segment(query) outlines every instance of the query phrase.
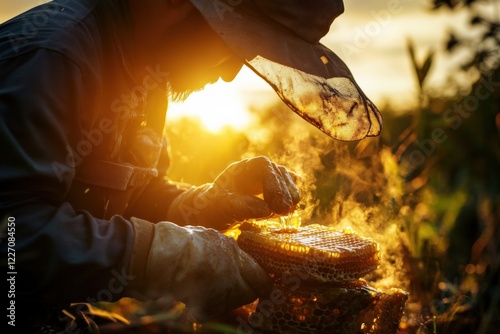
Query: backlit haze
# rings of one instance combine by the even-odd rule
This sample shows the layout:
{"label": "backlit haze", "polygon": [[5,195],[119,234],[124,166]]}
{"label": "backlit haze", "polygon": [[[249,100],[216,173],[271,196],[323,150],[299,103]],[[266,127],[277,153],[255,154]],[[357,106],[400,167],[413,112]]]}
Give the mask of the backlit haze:
{"label": "backlit haze", "polygon": [[[427,84],[436,87],[446,81],[446,73],[450,73],[449,68],[457,66],[460,55],[453,57],[445,56],[442,50],[447,33],[455,27],[464,26],[464,22],[468,19],[462,12],[455,13],[445,10],[430,12],[431,0],[374,0],[369,2],[358,0],[346,0],[345,5],[345,12],[334,22],[329,33],[321,42],[336,52],[348,65],[358,83],[369,97],[379,106],[388,103],[397,108],[405,108],[416,104],[416,86],[409,58],[406,53],[406,40],[410,39],[414,40],[418,55],[422,56],[430,50],[437,50],[438,54]],[[169,119],[185,116],[198,117],[208,130],[216,132],[226,126],[242,129],[251,122],[252,116],[248,111],[248,106],[263,107],[278,100],[277,96],[267,84],[250,70],[244,67],[233,82],[227,83],[221,81],[209,86],[205,90],[192,94],[183,104],[171,104],[168,114]],[[0,23],[30,7],[45,2],[38,0],[0,0]]]}

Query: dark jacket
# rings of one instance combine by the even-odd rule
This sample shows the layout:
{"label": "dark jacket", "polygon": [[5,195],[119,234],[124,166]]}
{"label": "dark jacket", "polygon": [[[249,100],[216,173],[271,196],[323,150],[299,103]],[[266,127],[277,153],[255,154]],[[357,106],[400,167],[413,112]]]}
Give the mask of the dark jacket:
{"label": "dark jacket", "polygon": [[[19,310],[34,302],[62,304],[70,302],[105,300],[109,301],[121,298],[130,278],[126,276],[135,236],[129,217],[134,216],[155,222],[165,220],[169,203],[183,190],[164,179],[169,162],[163,131],[166,106],[166,74],[156,63],[148,67],[144,78],[135,78],[130,16],[125,1],[101,0],[57,0],[37,7],[0,25],[0,141],[1,145],[0,172],[0,219],[6,227],[7,219],[15,220],[15,266],[16,276],[16,302]],[[6,258],[7,244],[5,235],[1,242],[2,256]],[[18,310],[18,321],[22,321],[22,312]]]}

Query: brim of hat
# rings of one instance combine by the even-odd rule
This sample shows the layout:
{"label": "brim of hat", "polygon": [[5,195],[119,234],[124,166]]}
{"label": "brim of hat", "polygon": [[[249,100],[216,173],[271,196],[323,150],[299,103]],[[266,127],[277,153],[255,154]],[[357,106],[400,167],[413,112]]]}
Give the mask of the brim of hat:
{"label": "brim of hat", "polygon": [[235,54],[250,68],[267,82],[290,108],[305,120],[333,138],[346,141],[360,140],[368,136],[378,136],[382,128],[382,116],[378,109],[366,96],[357,84],[345,63],[332,51],[320,43],[311,43],[302,39],[289,30],[262,15],[257,15],[246,5],[249,1],[240,0],[222,1],[191,0],[212,28]]}

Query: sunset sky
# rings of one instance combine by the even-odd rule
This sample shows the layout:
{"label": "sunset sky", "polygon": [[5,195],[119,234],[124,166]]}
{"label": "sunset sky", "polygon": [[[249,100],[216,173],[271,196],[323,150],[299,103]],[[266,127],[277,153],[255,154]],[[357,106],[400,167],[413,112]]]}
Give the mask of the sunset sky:
{"label": "sunset sky", "polygon": [[[418,55],[422,56],[431,49],[439,53],[428,83],[432,86],[438,86],[446,80],[447,73],[458,64],[460,56],[446,57],[442,51],[447,34],[456,26],[458,31],[468,19],[463,12],[453,13],[448,10],[430,11],[431,0],[375,0],[369,1],[345,0],[345,13],[334,22],[329,33],[321,42],[336,52],[348,65],[357,81],[369,98],[379,105],[388,101],[397,106],[408,106],[416,103],[416,88],[409,58],[406,52],[406,40],[410,38],[414,41]],[[227,123],[239,128],[249,122],[248,105],[262,106],[277,99],[272,89],[248,69],[244,68],[232,83],[219,82],[198,93],[193,94],[182,106],[172,105],[169,111],[169,117],[176,117],[180,115],[193,115],[201,118],[206,126],[214,130]],[[0,0],[0,22],[4,21],[20,12],[44,1],[37,0]],[[214,113],[206,109],[213,109],[220,117],[215,117]],[[499,0],[491,1],[498,7]]]}

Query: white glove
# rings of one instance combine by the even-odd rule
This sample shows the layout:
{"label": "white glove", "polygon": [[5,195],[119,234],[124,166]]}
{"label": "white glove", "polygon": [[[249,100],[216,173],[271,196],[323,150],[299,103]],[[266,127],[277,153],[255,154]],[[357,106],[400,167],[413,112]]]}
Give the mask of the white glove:
{"label": "white glove", "polygon": [[[261,296],[267,295],[272,289],[269,275],[246,253],[239,248],[235,240],[224,235],[213,229],[189,226],[181,227],[169,222],[161,222],[153,225],[153,236],[146,264],[141,266],[145,269],[144,273],[134,271],[141,259],[133,257],[141,256],[141,252],[133,252],[132,262],[137,264],[129,269],[130,275],[138,277],[138,280],[133,280],[129,291],[131,296],[142,300],[158,298],[168,296],[185,303],[192,315],[200,322],[206,321],[222,315],[238,307],[249,303]],[[151,228],[151,223],[136,218],[132,218],[135,230],[144,230],[144,227]],[[140,238],[141,233],[136,233],[135,247],[144,247]]]}
{"label": "white glove", "polygon": [[[168,213],[168,220],[180,224],[199,225],[208,226],[219,229],[226,229],[232,222],[253,218],[267,218],[274,214],[285,215],[294,210],[300,199],[299,191],[292,178],[293,173],[288,171],[285,167],[273,163],[266,157],[261,156],[233,163],[220,174],[213,183],[190,189],[179,195],[171,204]],[[256,196],[263,194],[263,199]]]}

